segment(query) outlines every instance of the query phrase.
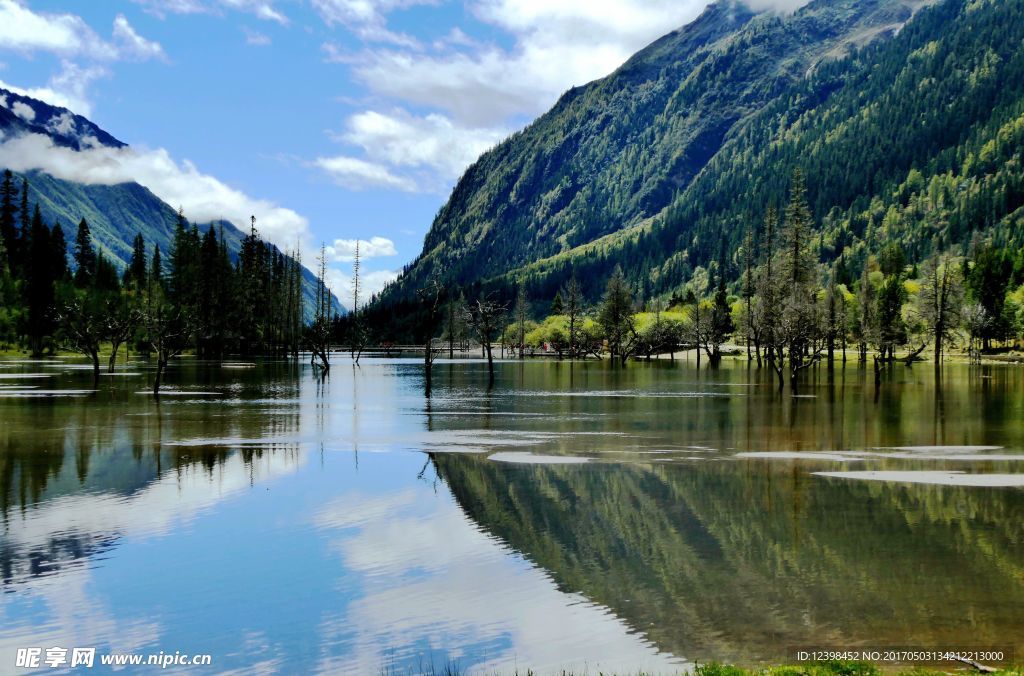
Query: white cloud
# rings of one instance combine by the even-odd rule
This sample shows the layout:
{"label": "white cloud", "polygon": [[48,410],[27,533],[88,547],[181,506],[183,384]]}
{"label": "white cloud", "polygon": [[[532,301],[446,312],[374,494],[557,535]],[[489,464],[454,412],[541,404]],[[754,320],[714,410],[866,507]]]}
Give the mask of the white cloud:
{"label": "white cloud", "polygon": [[272,21],[286,26],[289,22],[288,17],[275,8],[273,0],[133,0],[152,14],[162,18],[169,14],[222,14],[226,9],[251,14],[262,20]]}
{"label": "white cloud", "polygon": [[272,44],[272,41],[270,37],[262,33],[253,30],[243,26],[242,30],[246,39],[246,43],[252,46],[268,46]]}
{"label": "white cloud", "polygon": [[120,46],[120,52],[126,58],[131,58],[141,60],[146,60],[151,58],[162,59],[166,58],[163,48],[158,42],[148,40],[137,33],[123,14],[119,14],[115,17],[113,29],[113,37]]}
{"label": "white cloud", "polygon": [[65,57],[81,57],[98,60],[163,58],[163,50],[159,44],[141,37],[131,26],[125,17],[119,14],[113,23],[113,42],[105,41],[79,16],[66,13],[35,13],[27,6],[15,0],[0,0],[0,47],[26,53],[41,51],[53,53]]}
{"label": "white cloud", "polygon": [[0,144],[0,164],[15,171],[40,170],[61,179],[87,184],[111,185],[133,181],[145,186],[168,204],[182,207],[189,218],[200,222],[223,218],[237,224],[246,224],[251,214],[257,215],[257,227],[264,238],[283,249],[294,249],[296,245],[303,246],[310,261],[310,238],[307,218],[267,200],[254,198],[197,169],[190,161],[178,163],[163,149],[151,150],[99,147],[78,151],[55,146],[50,138],[42,135],[30,134],[10,139]]}
{"label": "white cloud", "polygon": [[[588,0],[471,0],[466,7],[479,19],[512,37],[512,48],[478,41],[456,29],[434,42],[430,53],[417,46],[374,47],[347,54],[335,42],[322,45],[326,60],[349,65],[355,78],[377,96],[398,104],[390,109],[367,109],[349,117],[339,140],[361,149],[363,157],[340,157],[332,172],[343,186],[372,184],[400,190],[444,191],[480,154],[525,121],[548,109],[565,90],[609,74],[643,46],[696,17],[709,0],[610,0],[598,3]],[[367,27],[387,31],[387,13],[413,4],[414,0],[313,0],[327,23],[345,25],[360,37]],[[412,108],[426,109],[424,114],[410,114]],[[321,168],[332,171],[320,160]]]}
{"label": "white cloud", "polygon": [[91,113],[92,109],[87,90],[92,81],[107,74],[107,70],[101,66],[93,66],[83,67],[68,61],[64,61],[60,72],[51,77],[47,85],[42,87],[23,88],[0,80],[0,87],[20,95],[37,99],[54,106],[66,108],[78,114],[88,117]]}
{"label": "white cloud", "polygon": [[359,596],[352,598],[343,615],[325,616],[319,634],[326,640],[345,640],[350,649],[343,657],[325,658],[317,666],[317,672],[369,673],[394,657],[392,647],[413,643],[428,645],[491,645],[482,664],[463,654],[460,660],[472,673],[513,673],[530,664],[538,673],[675,673],[687,670],[684,661],[662,651],[607,608],[592,602],[581,594],[562,592],[549,576],[474,523],[445,491],[439,499],[428,486],[373,496],[353,496],[329,503],[313,518],[348,570],[359,572],[367,581]]}
{"label": "white cloud", "polygon": [[16,101],[12,106],[11,109],[13,113],[22,119],[28,122],[32,122],[36,116],[35,110],[30,106],[20,101]]}
{"label": "white cloud", "polygon": [[375,236],[367,240],[345,239],[336,239],[332,246],[325,247],[325,252],[329,258],[337,262],[354,262],[356,249],[358,243],[360,258],[363,260],[380,257],[397,256],[397,251],[393,241],[383,237]]}
{"label": "white cloud", "polygon": [[811,0],[743,0],[753,11],[773,11],[785,13],[789,13],[793,12],[807,4]]}
{"label": "white cloud", "polygon": [[708,0],[613,0],[597,3],[587,0],[481,0],[470,7],[480,19],[512,35],[515,44],[511,51],[492,44],[468,49],[450,42],[440,54],[428,56],[395,49],[371,50],[363,53],[354,68],[355,75],[368,87],[382,96],[446,111],[460,123],[475,126],[498,126],[513,118],[535,115],[549,107],[564,90],[606,75],[651,41],[693,19],[706,4]]}
{"label": "white cloud", "polygon": [[74,136],[77,132],[77,126],[73,114],[66,111],[57,116],[51,118],[46,124],[46,128],[52,132],[64,136]]}
{"label": "white cloud", "polygon": [[67,56],[84,55],[102,59],[116,58],[116,49],[101,39],[79,16],[71,14],[48,14],[36,13],[24,5],[14,0],[0,0],[0,47],[24,52],[45,51]]}
{"label": "white cloud", "polygon": [[422,170],[414,179],[419,190],[439,189],[437,177],[446,183],[457,178],[483,152],[506,136],[506,129],[459,127],[445,115],[433,114],[417,117],[400,108],[387,113],[365,111],[349,117],[345,131],[337,138],[347,143],[361,148],[372,161],[397,168]]}
{"label": "white cloud", "polygon": [[[124,60],[166,59],[162,45],[139,35],[122,13],[114,18],[111,41],[104,40],[79,16],[66,13],[38,13],[16,0],[0,0],[0,49],[9,49],[29,55],[39,52],[52,53],[62,58],[62,70],[51,77],[46,86],[25,89],[0,82],[0,85],[20,94],[39,99],[51,104],[72,109],[78,114],[89,115],[92,110],[86,90],[92,81],[108,72],[104,67],[96,64]],[[78,61],[92,62],[83,67]]]}
{"label": "white cloud", "polygon": [[273,6],[272,2],[261,0],[219,0],[220,4],[227,8],[243,12],[250,13],[263,20],[272,21],[284,25],[288,23],[287,17]]}
{"label": "white cloud", "polygon": [[312,0],[313,6],[328,26],[345,25],[359,37],[369,42],[382,42],[410,48],[419,48],[419,41],[408,35],[391,31],[386,28],[386,14],[397,9],[403,9],[418,5],[436,5],[441,0]]}
{"label": "white cloud", "polygon": [[[363,271],[360,275],[360,309],[369,301],[372,296],[383,290],[385,286],[399,277],[398,271],[379,270],[377,271]],[[351,275],[335,268],[327,269],[327,279],[329,288],[336,296],[344,307],[351,308],[354,300],[354,290],[353,279]]]}
{"label": "white cloud", "polygon": [[328,173],[336,183],[350,189],[361,190],[373,188],[385,188],[408,192],[416,192],[418,188],[415,182],[411,179],[394,174],[385,166],[361,159],[346,156],[327,157],[316,158],[313,164]]}

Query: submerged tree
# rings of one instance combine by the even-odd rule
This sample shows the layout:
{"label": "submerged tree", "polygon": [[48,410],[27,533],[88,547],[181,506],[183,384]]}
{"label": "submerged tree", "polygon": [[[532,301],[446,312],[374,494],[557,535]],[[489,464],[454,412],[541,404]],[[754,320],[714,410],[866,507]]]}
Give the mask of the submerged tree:
{"label": "submerged tree", "polygon": [[481,297],[469,305],[467,313],[467,322],[474,331],[484,348],[488,365],[489,387],[494,385],[493,342],[501,329],[502,319],[506,310],[506,305],[487,297]]}
{"label": "submerged tree", "polygon": [[743,258],[744,266],[742,282],[742,295],[744,303],[743,325],[742,329],[745,341],[748,364],[752,362],[755,353],[760,367],[760,341],[754,314],[753,307],[757,289],[756,287],[754,241],[753,227],[748,227],[745,235],[743,247]]}
{"label": "submerged tree", "polygon": [[187,307],[176,306],[169,301],[165,290],[159,284],[151,283],[147,295],[142,318],[149,344],[157,359],[157,366],[152,388],[154,396],[158,396],[170,359],[179,356],[189,347],[197,329],[196,317],[192,315]]}
{"label": "submerged tree", "polygon": [[727,297],[725,281],[723,274],[724,265],[719,267],[717,288],[712,302],[707,311],[697,315],[695,335],[697,339],[698,349],[703,348],[709,360],[709,365],[713,368],[717,368],[720,364],[722,357],[722,346],[735,330]]}
{"label": "submerged tree", "polygon": [[918,317],[926,323],[933,343],[935,365],[942,362],[945,347],[954,340],[961,321],[963,301],[963,291],[959,267],[948,257],[942,257],[937,252],[922,265],[922,284],[915,303],[915,311]]}
{"label": "submerged tree", "polygon": [[92,365],[94,386],[99,383],[100,373],[99,353],[106,331],[105,307],[98,295],[91,290],[72,291],[68,300],[64,302],[57,315],[61,329],[62,341],[67,347],[88,357]]}
{"label": "submerged tree", "polygon": [[891,275],[885,278],[879,291],[876,302],[877,309],[876,314],[877,320],[876,343],[881,361],[894,361],[896,348],[905,344],[908,336],[906,324],[902,315],[902,308],[906,298],[906,292],[901,279],[896,275]]}
{"label": "submerged tree", "polygon": [[104,335],[111,345],[111,350],[108,361],[108,372],[113,373],[115,369],[117,357],[120,348],[128,342],[142,321],[142,311],[135,304],[134,300],[126,295],[119,297],[111,297],[106,300],[106,306],[104,316]]}
{"label": "submerged tree", "polygon": [[981,353],[985,338],[993,320],[981,302],[969,303],[964,309],[962,316],[963,327],[967,331],[969,341],[968,348],[969,358],[972,363],[979,363],[981,359]]}
{"label": "submerged tree", "polygon": [[443,337],[447,343],[449,359],[453,359],[456,345],[462,345],[466,337],[466,324],[465,320],[466,302],[461,292],[458,298],[450,298],[446,304],[445,311],[445,325]]}
{"label": "submerged tree", "polygon": [[798,168],[793,175],[790,201],[785,212],[785,226],[783,232],[783,269],[785,277],[786,291],[782,316],[782,329],[784,333],[790,373],[791,385],[795,387],[797,374],[818,361],[821,357],[824,345],[818,342],[821,337],[815,280],[815,266],[810,246],[813,227],[811,214],[806,195],[806,186],[802,172]]}
{"label": "submerged tree", "polygon": [[979,303],[989,317],[980,337],[983,349],[990,349],[994,340],[1003,340],[1010,332],[1012,321],[1007,311],[1006,292],[1010,280],[1013,274],[1013,262],[1006,250],[996,247],[990,242],[977,247],[965,278],[966,286],[972,301]]}
{"label": "submerged tree", "polygon": [[368,341],[367,331],[360,314],[360,282],[361,266],[360,243],[357,238],[355,248],[353,264],[353,306],[348,318],[348,336],[351,356],[354,362],[358,365],[362,353],[365,349]]}
{"label": "submerged tree", "polygon": [[521,361],[525,356],[526,330],[526,326],[529,315],[529,303],[527,299],[524,286],[520,284],[518,289],[514,311],[516,331],[516,342],[518,357]]}
{"label": "submerged tree", "polygon": [[563,302],[562,309],[567,318],[569,351],[570,358],[575,359],[579,354],[579,333],[583,309],[583,303],[582,292],[574,269],[569,280],[563,288],[562,297]]}
{"label": "submerged tree", "polygon": [[617,265],[608,282],[598,315],[598,321],[604,332],[612,359],[618,358],[623,364],[628,360],[637,336],[633,316],[633,298],[621,267]]}
{"label": "submerged tree", "polygon": [[319,259],[319,268],[317,278],[316,301],[316,307],[313,320],[308,331],[308,341],[311,352],[311,362],[325,374],[330,370],[331,309],[331,295],[326,283],[326,246],[322,244]]}
{"label": "submerged tree", "polygon": [[[434,346],[434,336],[441,304],[445,296],[445,286],[438,274],[433,274],[424,288],[418,289],[418,294],[425,311],[422,329],[423,333],[425,395],[428,399],[432,394],[432,365],[441,351]],[[453,306],[449,302],[449,313],[453,312]],[[449,341],[449,350],[453,344]],[[450,323],[455,321],[450,318]]]}

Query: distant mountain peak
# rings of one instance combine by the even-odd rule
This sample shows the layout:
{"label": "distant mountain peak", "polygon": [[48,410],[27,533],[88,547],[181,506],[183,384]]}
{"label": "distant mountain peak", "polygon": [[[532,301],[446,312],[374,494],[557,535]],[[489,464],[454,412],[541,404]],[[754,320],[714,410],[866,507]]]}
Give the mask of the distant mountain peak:
{"label": "distant mountain peak", "polygon": [[126,145],[87,119],[65,108],[54,106],[42,101],[0,87],[0,130],[5,138],[27,134],[40,134],[50,137],[59,146],[82,150],[98,146],[118,148]]}

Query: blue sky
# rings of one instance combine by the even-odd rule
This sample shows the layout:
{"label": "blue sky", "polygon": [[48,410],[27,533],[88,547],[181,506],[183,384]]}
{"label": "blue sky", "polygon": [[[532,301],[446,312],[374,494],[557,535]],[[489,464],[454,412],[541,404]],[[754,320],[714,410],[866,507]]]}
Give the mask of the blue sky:
{"label": "blue sky", "polygon": [[[321,242],[328,244],[333,288],[346,302],[354,241],[363,241],[365,286],[376,290],[419,253],[424,234],[461,172],[481,152],[547,109],[565,89],[607,74],[639,48],[696,17],[706,0],[9,0],[0,0],[0,84],[73,109],[133,146],[132,155],[88,151],[64,177],[95,182],[134,178],[197,221],[226,217],[240,225],[254,212],[263,235],[281,246],[300,249],[309,266]],[[43,147],[31,161],[46,171],[57,164]]]}

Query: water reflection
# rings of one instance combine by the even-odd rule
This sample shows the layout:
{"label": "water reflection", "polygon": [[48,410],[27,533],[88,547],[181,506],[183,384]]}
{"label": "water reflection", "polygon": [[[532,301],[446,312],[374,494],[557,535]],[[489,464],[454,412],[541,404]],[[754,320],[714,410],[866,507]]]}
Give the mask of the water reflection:
{"label": "water reflection", "polygon": [[1024,490],[906,483],[909,477],[1016,475],[1024,470],[1024,378],[1019,370],[951,368],[939,379],[931,369],[894,369],[877,389],[872,375],[853,367],[811,380],[798,397],[780,395],[758,372],[738,367],[703,373],[682,364],[503,364],[490,390],[484,363],[438,363],[431,400],[422,399],[422,367],[416,362],[364,360],[362,368],[337,367],[325,381],[303,367],[270,361],[244,370],[183,361],[168,377],[176,396],[154,401],[146,393],[147,365],[134,364],[89,396],[79,396],[89,375],[66,364],[4,364],[11,388],[0,390],[0,665],[13,664],[13,650],[24,645],[95,645],[108,650],[210,652],[221,670],[369,672],[451,660],[480,669],[560,668],[673,670],[691,659],[753,662],[784,659],[788,647],[802,644],[938,646],[963,643],[1024,648]]}
{"label": "water reflection", "polygon": [[552,573],[562,588],[576,590],[609,607],[635,627],[643,627],[658,647],[699,660],[722,659],[746,663],[786,659],[788,647],[804,645],[891,646],[949,646],[968,640],[983,645],[1020,647],[1024,631],[1024,492],[816,479],[793,465],[760,460],[641,466],[505,466],[479,458],[438,454],[434,461],[464,509],[477,523]]}

